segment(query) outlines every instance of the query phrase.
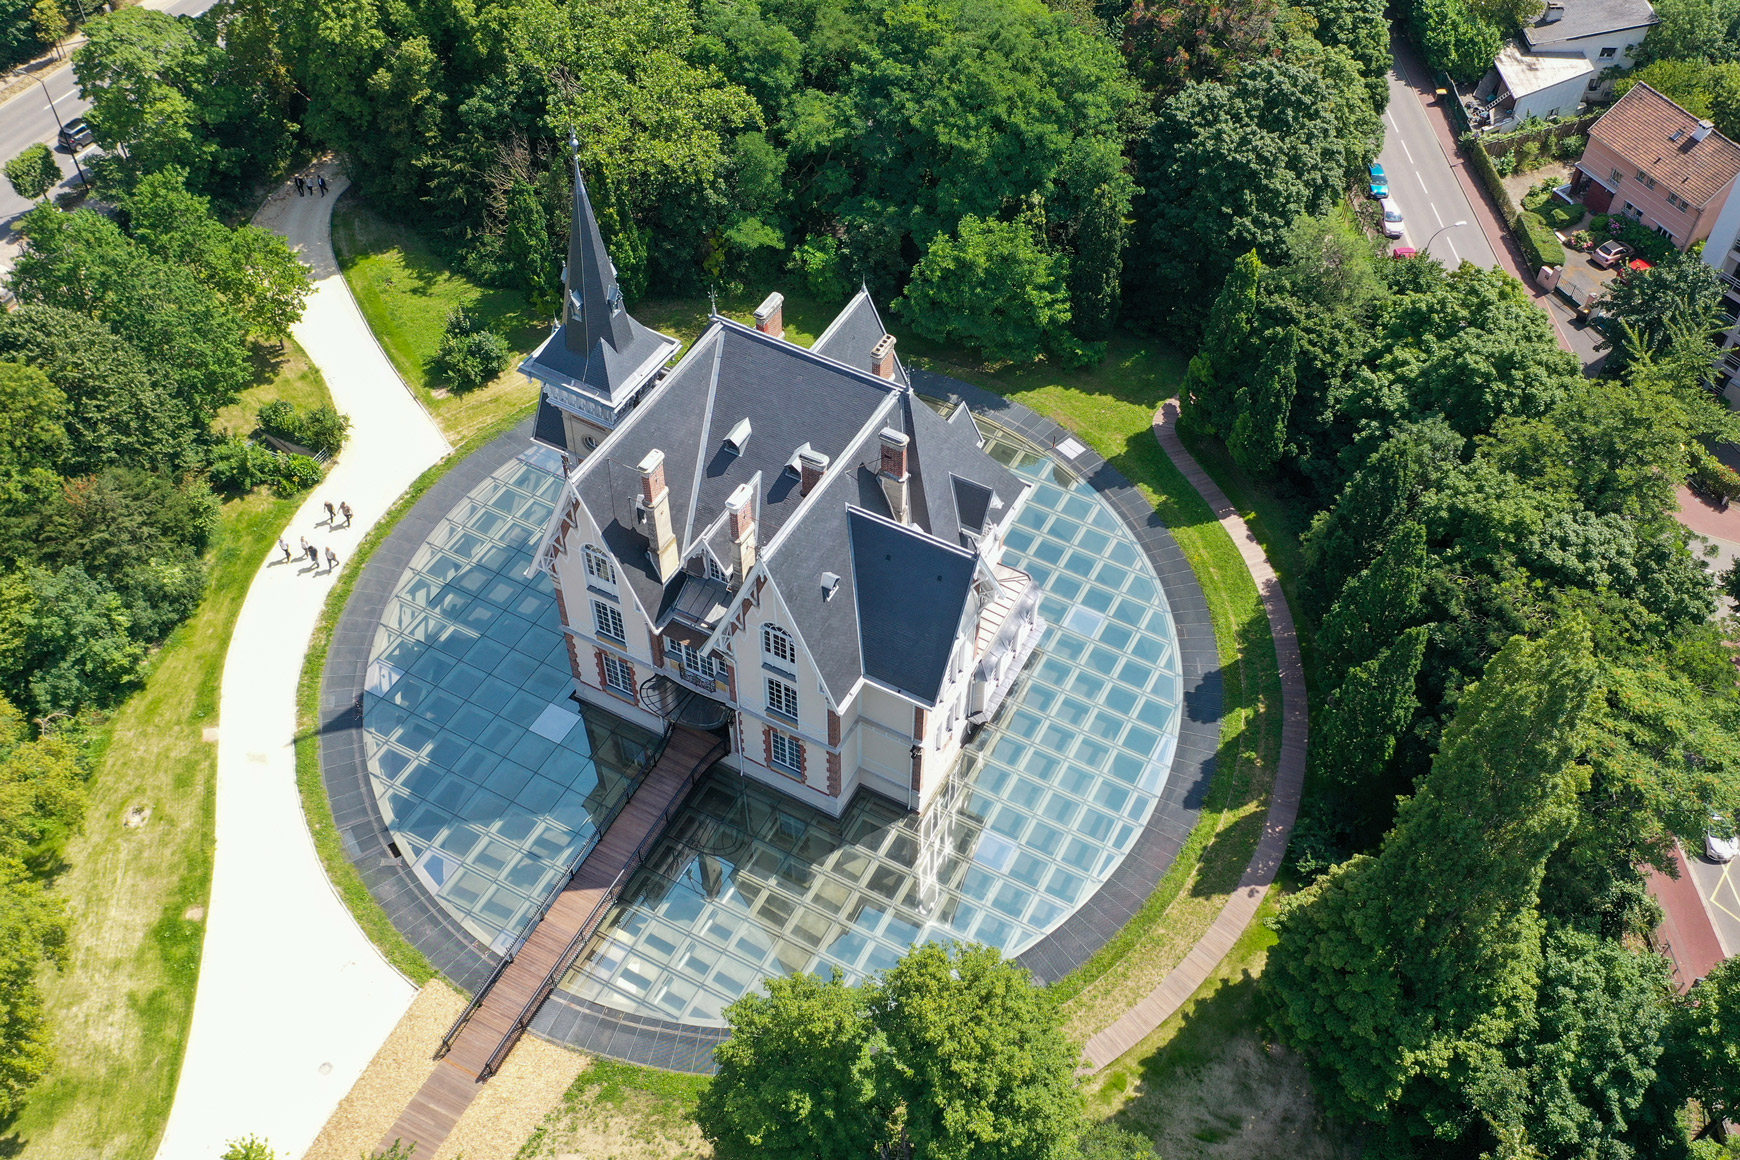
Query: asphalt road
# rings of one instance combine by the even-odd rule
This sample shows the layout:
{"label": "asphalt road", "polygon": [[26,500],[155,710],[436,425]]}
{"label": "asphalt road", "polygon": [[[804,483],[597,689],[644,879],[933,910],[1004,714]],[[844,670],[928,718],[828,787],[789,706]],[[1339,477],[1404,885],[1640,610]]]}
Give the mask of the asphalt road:
{"label": "asphalt road", "polygon": [[[1486,268],[1497,266],[1497,261],[1418,98],[1417,88],[1426,84],[1426,75],[1397,33],[1395,41],[1395,67],[1389,77],[1390,102],[1384,114],[1385,138],[1379,157],[1388,178],[1391,196],[1403,214],[1405,237],[1398,243],[1424,249],[1431,240],[1431,254],[1452,269],[1465,260]],[[1460,220],[1470,224],[1462,227],[1440,230]]]}
{"label": "asphalt road", "polygon": [[[21,90],[0,107],[0,163],[15,156],[28,146],[40,142],[50,144],[64,175],[69,178],[76,173],[72,158],[54,144],[59,130],[55,113],[64,121],[78,115],[90,106],[80,98],[70,63],[49,73],[40,74],[42,82]],[[0,179],[0,229],[10,235],[17,217],[29,208],[30,203],[16,194],[7,183]],[[214,0],[144,0],[144,6],[179,15],[197,15],[210,7]],[[69,187],[64,180],[60,192]]]}

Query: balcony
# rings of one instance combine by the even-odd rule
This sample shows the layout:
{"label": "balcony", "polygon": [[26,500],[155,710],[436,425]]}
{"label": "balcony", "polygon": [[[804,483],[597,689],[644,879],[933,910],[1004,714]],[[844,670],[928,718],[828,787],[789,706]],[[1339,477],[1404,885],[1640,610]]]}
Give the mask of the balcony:
{"label": "balcony", "polygon": [[706,731],[721,727],[731,720],[732,710],[712,681],[703,682],[698,675],[689,673],[680,666],[667,665],[640,685],[639,696],[641,705],[668,722]]}

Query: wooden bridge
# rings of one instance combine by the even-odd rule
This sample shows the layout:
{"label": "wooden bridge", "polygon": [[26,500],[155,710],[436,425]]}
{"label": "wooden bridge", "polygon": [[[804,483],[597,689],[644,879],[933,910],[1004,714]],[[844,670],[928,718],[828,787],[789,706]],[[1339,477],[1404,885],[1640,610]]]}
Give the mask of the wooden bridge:
{"label": "wooden bridge", "polygon": [[496,1073],[549,995],[585,949],[633,871],[637,869],[697,778],[726,752],[724,740],[676,725],[660,758],[517,951],[506,959],[447,1034],[437,1057],[441,1061],[383,1139],[376,1152],[387,1151],[395,1142],[414,1147],[416,1157],[432,1157],[484,1083]]}

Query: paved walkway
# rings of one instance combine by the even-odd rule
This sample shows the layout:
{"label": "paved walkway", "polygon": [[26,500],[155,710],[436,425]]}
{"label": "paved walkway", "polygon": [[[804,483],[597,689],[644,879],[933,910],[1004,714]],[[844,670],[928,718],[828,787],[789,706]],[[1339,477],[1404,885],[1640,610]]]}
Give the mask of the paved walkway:
{"label": "paved walkway", "polygon": [[[159,1160],[215,1160],[229,1139],[257,1133],[282,1156],[301,1156],[409,1005],[416,990],[380,957],[332,890],[306,829],[295,784],[295,690],[311,632],[332,585],[333,574],[298,561],[287,563],[264,561],[238,618],[225,666],[217,756],[216,851],[208,923],[192,1028]],[[322,485],[298,511],[286,533],[293,549],[301,535],[347,559],[371,524],[421,473],[449,451],[448,443],[382,354],[338,272],[330,246],[330,209],[347,182],[328,168],[330,196],[299,199],[291,188],[274,193],[254,220],[286,236],[312,267],[315,287],[295,336],[324,375],[336,406],[353,419],[349,444]],[[322,500],[349,501],[357,516],[352,527],[327,528]]]}
{"label": "paved walkway", "polygon": [[1207,502],[1239,550],[1259,590],[1274,643],[1281,684],[1282,745],[1263,836],[1239,884],[1206,933],[1179,964],[1149,994],[1085,1044],[1084,1054],[1093,1070],[1103,1069],[1143,1040],[1176,1012],[1207,979],[1249,926],[1280,866],[1300,803],[1306,760],[1308,709],[1304,677],[1293,618],[1280,584],[1259,543],[1225,495],[1182,445],[1176,432],[1178,402],[1168,400],[1155,416],[1154,435],[1178,469]]}

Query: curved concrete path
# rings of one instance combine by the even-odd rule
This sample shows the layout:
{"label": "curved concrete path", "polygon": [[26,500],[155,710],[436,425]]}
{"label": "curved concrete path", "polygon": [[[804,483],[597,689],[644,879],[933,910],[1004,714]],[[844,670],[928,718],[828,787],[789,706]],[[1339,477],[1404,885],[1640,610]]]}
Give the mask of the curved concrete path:
{"label": "curved concrete path", "polygon": [[[190,1035],[167,1130],[157,1154],[160,1160],[216,1160],[229,1140],[254,1133],[268,1141],[280,1156],[300,1157],[409,1005],[415,989],[377,953],[333,891],[307,832],[295,783],[295,690],[312,630],[333,583],[333,574],[273,552],[260,568],[240,613],[224,667],[217,755],[216,850],[206,936]],[[314,288],[294,335],[324,376],[337,408],[352,418],[349,443],[324,482],[298,511],[285,534],[294,551],[300,536],[347,559],[374,520],[426,469],[451,450],[444,437],[377,345],[336,266],[330,243],[331,207],[348,182],[328,168],[329,196],[298,198],[291,186],[273,193],[254,221],[285,236],[313,268]],[[326,527],[324,500],[350,502],[356,517],[352,526]]]}
{"label": "curved concrete path", "polygon": [[1103,1069],[1139,1043],[1177,1011],[1208,978],[1249,926],[1281,863],[1298,810],[1305,772],[1308,724],[1307,693],[1294,623],[1284,592],[1258,541],[1219,487],[1184,448],[1175,431],[1179,410],[1176,400],[1168,400],[1155,415],[1154,434],[1176,467],[1202,496],[1237,547],[1258,587],[1273,638],[1281,684],[1282,745],[1263,836],[1240,882],[1213,923],[1184,959],[1147,995],[1112,1024],[1088,1040],[1083,1052],[1092,1070]]}

